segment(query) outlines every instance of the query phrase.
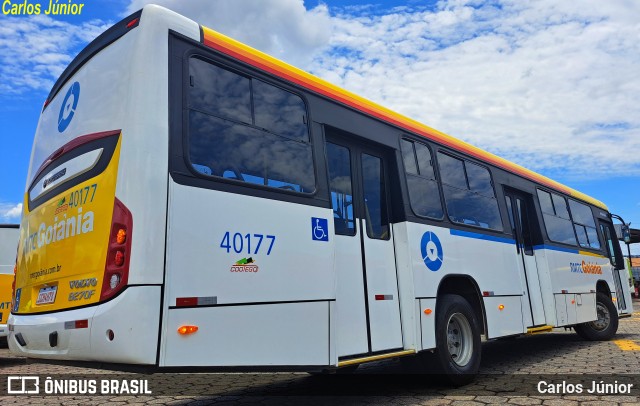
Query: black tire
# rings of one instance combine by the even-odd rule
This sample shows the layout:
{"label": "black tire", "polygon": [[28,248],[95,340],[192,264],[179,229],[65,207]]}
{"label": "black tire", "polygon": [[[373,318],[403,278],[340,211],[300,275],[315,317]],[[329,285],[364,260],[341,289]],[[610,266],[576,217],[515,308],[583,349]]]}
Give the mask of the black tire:
{"label": "black tire", "polygon": [[434,366],[438,372],[442,374],[443,381],[449,385],[458,386],[466,385],[474,380],[478,372],[481,358],[481,343],[479,322],[474,311],[466,300],[461,295],[447,294],[439,298],[437,303],[436,328],[436,351],[432,354],[424,354],[424,361],[434,363],[427,366],[430,373],[435,370],[428,367]]}
{"label": "black tire", "polygon": [[579,336],[590,341],[603,341],[612,339],[618,330],[618,315],[617,310],[611,299],[604,293],[598,292],[596,295],[596,306],[598,319],[594,321],[580,324],[574,326],[574,329]]}

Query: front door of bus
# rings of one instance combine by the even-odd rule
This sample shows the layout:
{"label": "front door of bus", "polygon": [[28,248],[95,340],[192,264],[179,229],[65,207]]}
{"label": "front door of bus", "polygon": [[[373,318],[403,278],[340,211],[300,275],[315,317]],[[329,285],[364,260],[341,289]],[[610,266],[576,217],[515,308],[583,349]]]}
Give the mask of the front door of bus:
{"label": "front door of bus", "polygon": [[522,277],[523,283],[523,309],[530,308],[528,313],[525,309],[523,313],[528,327],[533,326],[544,325],[546,321],[544,313],[543,302],[538,273],[536,260],[533,247],[533,235],[537,222],[533,221],[534,217],[532,212],[533,208],[531,196],[519,191],[511,190],[506,190],[505,196],[510,222],[516,242],[516,250],[518,257],[518,267]]}
{"label": "front door of bus", "polygon": [[403,348],[395,260],[388,191],[388,172],[391,167],[383,149],[328,135],[326,146],[332,205],[334,215],[336,255],[335,266],[337,274],[336,308],[337,312],[337,347],[339,357]]}
{"label": "front door of bus", "polygon": [[[626,276],[628,271],[624,268],[620,269],[616,268],[616,252],[614,244],[618,244],[615,230],[614,232],[613,224],[601,221],[599,221],[600,228],[605,240],[605,244],[606,250],[612,265],[612,272],[616,291],[617,305],[620,310],[626,310],[627,308],[625,294],[621,283],[627,283]],[[625,277],[622,279],[620,275],[621,271]]]}

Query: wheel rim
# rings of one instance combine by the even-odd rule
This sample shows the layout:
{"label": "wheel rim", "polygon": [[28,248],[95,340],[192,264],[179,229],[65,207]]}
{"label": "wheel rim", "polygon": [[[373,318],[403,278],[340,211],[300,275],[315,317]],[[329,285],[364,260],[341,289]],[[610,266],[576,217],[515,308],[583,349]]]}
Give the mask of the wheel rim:
{"label": "wheel rim", "polygon": [[611,318],[609,311],[606,306],[599,302],[598,301],[596,305],[597,315],[598,319],[590,323],[593,329],[600,331],[605,329],[609,326]]}
{"label": "wheel rim", "polygon": [[450,316],[447,325],[447,345],[450,356],[453,362],[459,366],[463,367],[467,365],[472,357],[473,349],[473,343],[472,330],[468,320],[462,313],[455,313]]}

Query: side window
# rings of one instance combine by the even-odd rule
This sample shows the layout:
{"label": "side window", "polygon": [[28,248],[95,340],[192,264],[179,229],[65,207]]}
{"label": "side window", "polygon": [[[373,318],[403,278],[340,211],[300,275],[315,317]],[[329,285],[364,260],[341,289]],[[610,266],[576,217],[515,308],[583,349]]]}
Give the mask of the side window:
{"label": "side window", "polygon": [[329,175],[329,182],[331,193],[331,199],[333,212],[334,224],[336,234],[347,235],[355,235],[355,226],[353,200],[350,150],[346,147],[328,142],[326,143]]}
{"label": "side window", "polygon": [[308,134],[306,120],[306,110],[304,102],[300,97],[289,92],[258,80],[252,80],[253,100],[255,119],[255,125],[270,132],[288,137],[295,140],[308,141]]}
{"label": "side window", "polygon": [[573,245],[577,245],[576,236],[568,213],[567,204],[564,197],[538,189],[537,192],[540,205],[543,214],[543,218],[548,237],[551,241]]}
{"label": "side window", "polygon": [[451,220],[458,223],[501,231],[503,228],[498,205],[488,169],[470,162],[439,152],[438,159],[447,211]]}
{"label": "side window", "polygon": [[189,89],[189,108],[195,109],[224,118],[235,120],[246,123],[252,124],[251,107],[250,79],[239,75],[200,59],[190,58],[189,65],[190,84]]}
{"label": "side window", "polygon": [[569,199],[569,204],[574,227],[580,246],[595,249],[600,249],[600,244],[594,218],[591,209],[586,205],[573,200]]}
{"label": "side window", "polygon": [[380,239],[389,239],[389,224],[387,202],[387,196],[385,188],[383,160],[379,157],[363,153],[361,156],[362,164],[362,175],[363,189],[367,235],[371,238]]}
{"label": "side window", "polygon": [[189,159],[194,169],[203,174],[271,187],[277,189],[306,193],[312,193],[315,189],[315,179],[313,159],[307,124],[306,109],[303,101],[299,96],[261,81],[243,76],[193,56],[189,61],[189,83],[188,87],[189,125],[188,131]]}
{"label": "side window", "polygon": [[432,159],[430,150],[426,145],[416,142],[402,139],[402,152],[405,168],[408,189],[411,208],[417,216],[426,217],[436,219],[442,219],[443,215],[440,194],[434,172]]}

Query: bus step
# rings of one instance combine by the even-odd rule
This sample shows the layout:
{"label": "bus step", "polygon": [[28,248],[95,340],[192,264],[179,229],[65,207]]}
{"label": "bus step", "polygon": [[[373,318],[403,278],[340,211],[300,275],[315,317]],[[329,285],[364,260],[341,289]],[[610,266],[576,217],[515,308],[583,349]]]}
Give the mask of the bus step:
{"label": "bus step", "polygon": [[414,350],[404,350],[402,351],[397,351],[383,354],[368,356],[360,358],[348,359],[349,360],[339,361],[337,366],[340,367],[359,364],[391,358],[415,354],[417,352]]}
{"label": "bus step", "polygon": [[554,327],[550,325],[544,325],[546,326],[532,327],[528,328],[527,330],[527,334],[532,334],[543,333],[552,331]]}

